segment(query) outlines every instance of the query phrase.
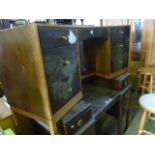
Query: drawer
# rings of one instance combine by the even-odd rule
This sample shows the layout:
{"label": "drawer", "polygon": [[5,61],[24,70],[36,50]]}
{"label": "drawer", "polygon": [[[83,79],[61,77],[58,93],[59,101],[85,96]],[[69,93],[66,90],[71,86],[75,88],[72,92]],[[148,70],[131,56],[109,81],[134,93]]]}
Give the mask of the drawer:
{"label": "drawer", "polygon": [[128,43],[129,41],[129,37],[130,27],[111,27],[110,30],[110,36],[111,44],[112,44],[121,43],[119,44],[124,43]]}
{"label": "drawer", "polygon": [[106,39],[108,38],[108,29],[106,28],[89,28],[87,29],[83,29],[79,30],[79,36],[80,40],[84,40],[92,38],[98,38],[96,37]]}
{"label": "drawer", "polygon": [[48,28],[39,28],[39,33],[41,45],[42,48],[45,49],[60,47],[68,45],[75,44],[77,40],[77,32],[76,30],[68,29],[64,29]]}
{"label": "drawer", "polygon": [[115,90],[121,90],[125,88],[129,85],[129,74],[123,74],[113,79],[113,86]]}
{"label": "drawer", "polygon": [[88,122],[91,117],[91,110],[88,110],[87,112],[82,115],[81,116],[81,117],[76,119],[69,124],[66,125],[66,129],[68,133],[69,134],[73,134],[79,129],[86,123]]}
{"label": "drawer", "polygon": [[115,43],[117,44],[113,44],[111,47],[111,71],[113,72],[128,66],[128,62],[129,46],[127,44],[123,43]]}
{"label": "drawer", "polygon": [[91,108],[91,104],[81,100],[81,101],[78,102],[64,117],[57,123],[58,129],[61,134],[73,134],[75,133],[82,127],[91,119],[92,113]]}
{"label": "drawer", "polygon": [[44,49],[43,52],[43,59],[45,70],[46,77],[49,90],[49,94],[51,101],[52,105],[52,112],[54,113],[58,111],[61,108],[75,95],[80,91],[80,77],[78,59],[78,52],[75,44],[70,46],[67,46],[58,48],[50,49]]}

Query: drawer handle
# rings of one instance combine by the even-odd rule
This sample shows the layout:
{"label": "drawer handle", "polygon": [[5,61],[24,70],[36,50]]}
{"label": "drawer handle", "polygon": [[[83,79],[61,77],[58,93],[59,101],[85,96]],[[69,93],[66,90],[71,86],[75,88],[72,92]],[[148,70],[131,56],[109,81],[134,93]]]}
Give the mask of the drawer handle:
{"label": "drawer handle", "polygon": [[73,125],[71,125],[70,128],[72,129],[76,126]]}
{"label": "drawer handle", "polygon": [[127,82],[125,82],[125,86],[127,86]]}
{"label": "drawer handle", "polygon": [[126,104],[124,107],[125,111],[129,110],[128,109],[128,106]]}
{"label": "drawer handle", "polygon": [[66,40],[64,41],[68,40],[68,37],[66,36],[62,36],[61,35],[60,40]]}
{"label": "drawer handle", "polygon": [[123,47],[125,45],[121,44],[120,43],[120,47]]}
{"label": "drawer handle", "polygon": [[79,121],[78,119],[77,126],[79,127],[83,124],[83,120],[81,118]]}
{"label": "drawer handle", "polygon": [[92,30],[90,30],[90,34],[93,35],[94,31]]}
{"label": "drawer handle", "polygon": [[122,34],[124,34],[124,31],[122,30],[119,32]]}

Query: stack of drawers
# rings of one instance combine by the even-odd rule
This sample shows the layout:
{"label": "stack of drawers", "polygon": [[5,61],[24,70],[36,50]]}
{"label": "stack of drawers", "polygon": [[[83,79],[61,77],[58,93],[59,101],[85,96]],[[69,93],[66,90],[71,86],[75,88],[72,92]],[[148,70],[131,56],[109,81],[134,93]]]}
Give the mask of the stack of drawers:
{"label": "stack of drawers", "polygon": [[114,72],[120,69],[124,68],[128,66],[129,43],[129,37],[130,27],[111,27],[110,30],[110,37],[111,53],[111,72]]}
{"label": "stack of drawers", "polygon": [[77,45],[77,31],[73,29],[69,29],[45,28],[39,28],[39,32],[41,44],[43,58],[47,81],[48,84],[49,94],[52,104],[52,110],[53,114],[55,113],[65,105],[69,99],[71,99],[80,89],[80,82],[78,58]]}

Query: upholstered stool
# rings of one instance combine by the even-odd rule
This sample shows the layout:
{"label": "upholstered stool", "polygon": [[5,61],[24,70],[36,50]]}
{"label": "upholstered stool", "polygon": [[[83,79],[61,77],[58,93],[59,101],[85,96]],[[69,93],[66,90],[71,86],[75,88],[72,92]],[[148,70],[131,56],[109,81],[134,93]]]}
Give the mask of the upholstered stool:
{"label": "upholstered stool", "polygon": [[145,126],[145,125],[147,118],[153,119],[153,116],[149,117],[151,116],[148,114],[152,113],[150,114],[155,114],[155,94],[146,94],[142,96],[141,96],[139,100],[139,102],[144,111],[143,112],[140,123],[138,134],[150,134],[148,135],[154,134],[148,131],[144,130]]}

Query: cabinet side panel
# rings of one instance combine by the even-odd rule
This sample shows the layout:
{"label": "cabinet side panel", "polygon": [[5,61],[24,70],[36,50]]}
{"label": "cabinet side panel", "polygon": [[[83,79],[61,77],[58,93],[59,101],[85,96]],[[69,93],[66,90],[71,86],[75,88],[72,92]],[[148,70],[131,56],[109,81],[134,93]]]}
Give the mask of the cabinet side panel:
{"label": "cabinet side panel", "polygon": [[[39,73],[39,68],[37,64],[40,64],[42,59],[40,56],[41,56],[39,49],[39,48],[35,46],[40,44],[37,43],[36,34],[36,27],[33,25],[29,25],[20,27],[0,32],[0,80],[2,81],[4,88],[9,104],[15,107],[20,109],[37,115],[46,118],[50,116],[48,115],[47,117],[47,112],[45,112],[44,100],[42,92],[45,90],[42,86],[42,81],[45,79],[41,79],[40,73],[44,74],[43,73],[42,69],[40,66],[40,71]],[[36,58],[36,56],[38,52],[38,56]],[[41,76],[44,77],[44,75]]]}

